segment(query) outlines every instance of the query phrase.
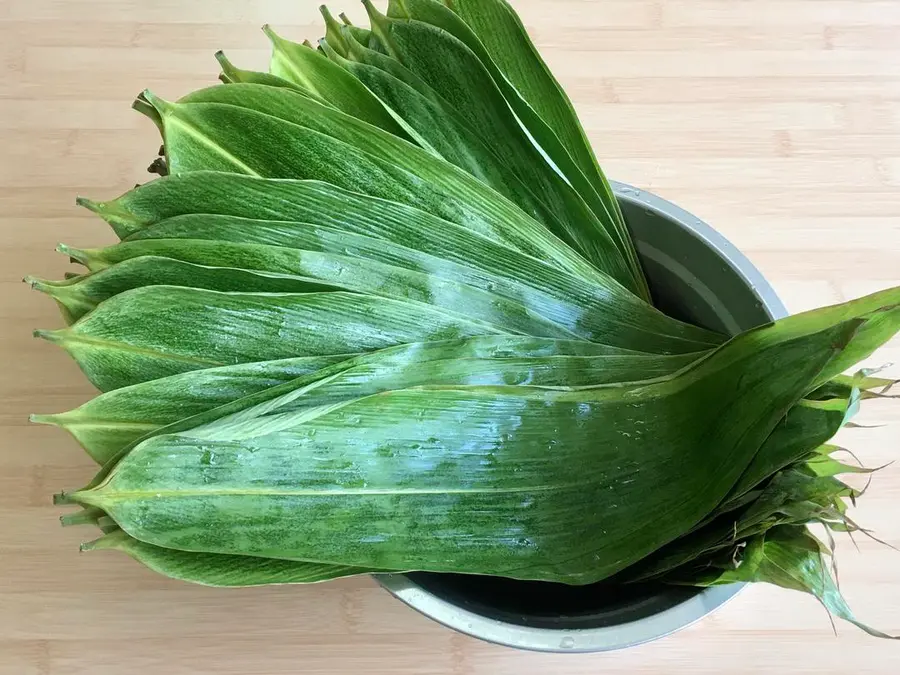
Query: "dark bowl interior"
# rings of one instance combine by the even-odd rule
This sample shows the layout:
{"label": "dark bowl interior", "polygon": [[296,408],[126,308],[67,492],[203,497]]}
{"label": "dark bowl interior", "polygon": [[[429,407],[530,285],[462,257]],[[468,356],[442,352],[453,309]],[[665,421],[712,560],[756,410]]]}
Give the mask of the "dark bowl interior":
{"label": "dark bowl interior", "polygon": [[[686,220],[688,214],[669,215],[626,194],[620,194],[620,201],[635,242],[657,306],[673,317],[725,333],[730,334],[765,323],[772,318],[753,287],[735,268],[728,258],[733,253],[728,244],[717,240],[715,249],[704,238],[704,225]],[[516,625],[567,630],[605,627],[636,621],[669,609],[695,596],[699,591],[695,589],[653,585],[617,585],[605,582],[578,587],[542,582],[526,582],[492,577],[446,574],[414,573],[406,576],[425,591],[475,614]]]}

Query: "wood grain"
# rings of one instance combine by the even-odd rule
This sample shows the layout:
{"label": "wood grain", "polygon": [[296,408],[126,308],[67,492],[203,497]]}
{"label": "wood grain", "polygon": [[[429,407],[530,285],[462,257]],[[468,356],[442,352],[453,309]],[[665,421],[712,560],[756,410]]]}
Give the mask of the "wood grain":
{"label": "wood grain", "polygon": [[[900,648],[842,625],[834,637],[826,614],[808,597],[767,587],[753,587],[708,619],[670,638],[622,653],[578,656],[525,654],[480,643],[433,624],[395,601],[365,579],[311,587],[221,591],[168,582],[113,554],[78,554],[81,531],[59,529],[49,495],[89,479],[92,467],[63,433],[26,424],[28,412],[64,410],[90,397],[92,391],[62,351],[30,339],[31,328],[59,326],[54,306],[19,283],[25,273],[60,277],[67,262],[52,250],[59,239],[78,246],[112,240],[104,225],[73,206],[75,194],[108,198],[147,178],[143,171],[158,146],[154,128],[128,108],[133,94],[147,86],[170,98],[215,81],[213,50],[225,47],[238,65],[263,66],[267,45],[256,27],[266,20],[296,39],[320,35],[314,0],[0,0],[0,355],[0,652],[0,673],[13,675],[159,673],[407,673],[412,674],[629,673],[895,673],[900,671]],[[672,199],[719,229],[754,260],[794,312],[900,284],[900,4],[895,0],[518,0],[517,6],[547,59],[570,93],[609,174]],[[900,633],[900,554],[863,540],[858,553],[844,542],[839,555],[843,586],[858,615],[882,629]],[[900,448],[900,405],[870,405],[862,421],[887,427],[844,431],[841,439],[872,465],[894,461]],[[856,517],[900,547],[900,463],[879,472]],[[900,362],[900,342],[894,342],[870,362]]]}

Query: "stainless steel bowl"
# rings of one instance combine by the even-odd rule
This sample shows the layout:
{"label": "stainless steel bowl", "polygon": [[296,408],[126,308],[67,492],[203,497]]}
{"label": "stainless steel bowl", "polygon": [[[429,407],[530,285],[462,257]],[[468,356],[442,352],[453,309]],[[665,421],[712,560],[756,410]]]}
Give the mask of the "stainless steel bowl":
{"label": "stainless steel bowl", "polygon": [[[695,622],[733,597],[742,587],[738,584],[701,590],[666,587],[611,587],[600,584],[582,587],[462,575],[417,573],[405,575],[378,575],[377,580],[398,599],[441,624],[486,641],[524,649],[554,652],[586,652],[616,650],[657,639]],[[623,184],[613,184],[633,236],[657,305],[671,315],[730,335],[788,314],[773,290],[747,258],[710,227],[682,209],[654,195]]]}

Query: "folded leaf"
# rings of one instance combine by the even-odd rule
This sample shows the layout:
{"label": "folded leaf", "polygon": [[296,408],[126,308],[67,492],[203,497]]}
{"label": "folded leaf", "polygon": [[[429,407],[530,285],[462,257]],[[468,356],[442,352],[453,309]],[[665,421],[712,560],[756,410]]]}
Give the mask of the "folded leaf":
{"label": "folded leaf", "polygon": [[740,508],[727,511],[717,510],[707,523],[661,549],[623,573],[629,581],[644,581],[663,578],[669,573],[676,579],[684,575],[678,568],[700,568],[709,560],[721,556],[723,551],[729,552],[737,550],[745,544],[747,538],[760,534],[774,527],[789,523],[805,525],[828,517],[830,507],[838,500],[850,494],[846,485],[831,477],[820,477],[801,471],[799,467],[785,470],[775,475],[753,500]]}
{"label": "folded leaf", "polygon": [[[71,251],[74,258],[83,259],[92,271],[134,257],[154,256],[174,259],[210,269],[223,284],[231,268],[238,272],[230,286],[216,289],[229,291],[308,292],[324,289],[352,291],[379,297],[418,302],[439,308],[450,316],[479,321],[508,333],[568,339],[590,339],[590,334],[583,331],[575,332],[541,317],[520,302],[509,300],[490,291],[432,274],[427,267],[415,270],[356,257],[284,247],[185,239],[159,239],[124,243],[98,251]],[[176,278],[178,285],[204,288],[211,284],[202,283],[205,274],[198,274],[200,285]],[[251,281],[252,288],[241,287],[247,271],[258,273],[261,278]],[[134,277],[133,270],[127,270],[132,288],[142,285],[140,276]],[[94,286],[89,278],[75,284],[73,292],[80,288]],[[263,287],[264,274],[275,275],[270,288]],[[294,288],[288,287],[291,280],[296,284]],[[434,260],[436,267],[442,261]]]}
{"label": "folded leaf", "polygon": [[281,394],[257,405],[245,406],[238,412],[220,416],[213,421],[193,426],[189,435],[233,439],[232,430],[241,436],[252,435],[259,429],[266,429],[274,417],[291,420],[290,414],[314,407],[321,408],[385,392],[424,387],[481,387],[514,385],[565,390],[574,390],[602,385],[653,379],[670,375],[694,362],[694,355],[662,356],[635,353],[627,354],[570,355],[562,354],[578,343],[557,340],[559,354],[551,356],[532,356],[510,339],[510,356],[488,358],[458,357],[461,348],[464,353],[472,351],[468,340],[459,346],[436,343],[423,345],[409,352],[403,348],[387,350],[346,361],[278,388]]}
{"label": "folded leaf", "polygon": [[[541,314],[570,327],[573,319],[584,323],[592,331],[601,332],[606,321],[617,322],[620,315],[626,323],[693,343],[682,347],[661,347],[676,351],[696,351],[722,342],[720,335],[676,321],[635,297],[608,276],[596,271],[589,280],[564,272],[461,227],[411,207],[350,192],[317,181],[267,180],[225,173],[199,172],[152,181],[109,202],[83,202],[109,221],[120,235],[135,238],[196,238],[279,245],[334,252],[355,251],[373,259],[397,263],[416,270],[425,263],[406,249],[412,249],[489,274],[466,272],[465,282],[489,287],[511,299],[522,298],[518,287],[524,284],[554,297],[550,301],[529,295],[529,303],[541,301]],[[206,214],[284,221],[276,223],[251,220],[230,222]],[[389,248],[380,243],[357,239],[354,234],[385,240],[403,248]],[[598,312],[598,320],[586,319],[574,305]],[[502,276],[517,282],[514,288],[503,282]],[[639,343],[634,348],[648,350]]]}
{"label": "folded leaf", "polygon": [[222,69],[219,79],[226,84],[234,84],[239,83],[264,85],[292,89],[303,95],[315,97],[313,93],[297,84],[274,74],[239,69],[230,62],[222,51],[217,51],[215,56]]}
{"label": "folded leaf", "polygon": [[500,384],[525,383],[536,386],[581,386],[668,375],[694,361],[694,355],[654,356],[585,342],[510,336],[472,338],[455,342],[415,343],[352,357],[322,357],[266,362],[198,371],[147,382],[109,392],[66,414],[39,416],[34,421],[59,425],[77,437],[94,460],[104,465],[126,446],[155,434],[171,431],[166,427],[193,418],[184,429],[218,422],[226,417],[232,420],[297,410],[312,403],[343,401],[363,391],[369,393],[424,384]]}
{"label": "folded leaf", "polygon": [[[388,57],[374,52],[368,53],[395,66],[390,72],[368,62],[346,59],[332,49],[328,43],[322,43],[327,56],[374,92],[410,130],[418,145],[462,169],[505,196],[527,211],[532,210],[539,193],[529,189],[526,183],[511,170],[510,162],[515,159],[497,154],[453,107],[434,92],[422,81],[415,87],[408,82],[417,76],[408,71],[403,79],[396,76],[397,70],[405,67]],[[560,227],[558,219],[545,212],[542,217],[547,217],[553,226]],[[360,52],[357,58],[365,54],[357,42],[353,41],[354,48]]]}
{"label": "folded leaf", "polygon": [[[118,449],[111,448],[103,467],[91,483],[90,487],[98,486],[123,457],[140,442],[156,435],[186,432],[227,419],[230,424],[241,419],[252,418],[289,403],[303,396],[307,387],[315,387],[327,381],[331,381],[349,368],[376,364],[389,371],[391,367],[414,366],[418,362],[439,359],[495,359],[561,356],[641,356],[639,352],[582,341],[565,341],[516,336],[481,336],[463,340],[405,344],[357,356],[351,360],[336,358],[333,364],[320,370],[207,409],[187,417],[172,416],[168,423],[137,436],[127,445]],[[650,368],[676,367],[677,357],[666,357],[655,361],[643,362]],[[103,406],[100,411],[116,405],[115,392],[111,392],[110,406]],[[62,504],[70,501],[68,494],[58,495]],[[194,371],[199,376],[208,371]],[[133,389],[140,395],[140,387]],[[164,387],[165,383],[160,381],[159,386]],[[142,386],[153,386],[150,382]]]}
{"label": "folded leaf", "polygon": [[[487,289],[498,295],[525,305],[536,313],[579,333],[586,331],[604,341],[627,340],[629,345],[642,351],[671,352],[699,351],[721,343],[722,336],[670,318],[643,302],[614,282],[586,282],[535,260],[441,221],[441,236],[423,238],[419,233],[430,231],[434,223],[422,212],[410,213],[388,207],[373,210],[347,196],[342,209],[347,219],[345,225],[315,226],[300,222],[266,221],[199,215],[175,217],[135,232],[128,240],[182,238],[257,243],[328,252],[376,260],[414,270],[428,270],[430,274]],[[314,192],[310,191],[310,205],[318,204]]]}
{"label": "folded leaf", "polygon": [[[103,267],[94,272],[61,282],[56,282],[30,278],[26,279],[34,288],[48,294],[57,302],[68,324],[72,324],[105,300],[125,291],[145,286],[160,285],[178,286],[222,291],[289,293],[317,292],[346,289],[345,287],[331,285],[324,282],[242,269],[204,266],[158,255],[149,255],[125,259],[113,267]],[[69,252],[68,246],[60,249]],[[71,250],[76,255],[81,253]]]}
{"label": "folded leaf", "polygon": [[849,399],[835,399],[824,406],[812,401],[802,401],[790,411],[783,421],[778,425],[728,496],[720,509],[726,510],[730,501],[737,499],[780,470],[792,464],[826,443],[838,432],[844,420],[849,403]]}

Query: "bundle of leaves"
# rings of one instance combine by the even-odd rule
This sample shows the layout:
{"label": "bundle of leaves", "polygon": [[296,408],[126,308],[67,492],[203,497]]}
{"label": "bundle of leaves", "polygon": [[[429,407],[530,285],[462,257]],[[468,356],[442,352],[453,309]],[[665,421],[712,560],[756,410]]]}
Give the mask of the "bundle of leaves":
{"label": "bundle of leaves", "polygon": [[83,548],[120,550],[168,577],[219,586],[314,582],[363,573],[418,571],[485,575],[577,585],[661,582],[696,586],[758,580],[812,593],[833,613],[855,622],[835,586],[827,560],[832,551],[808,530],[810,522],[838,532],[857,531],[846,504],[861,495],[838,476],[867,470],[842,462],[830,440],[868,397],[884,396],[891,383],[866,372],[842,376],[900,330],[900,288],[727,336],[676,320],[655,308],[622,211],[568,99],[532,45],[518,17],[504,0],[392,0],[385,16],[366,1],[370,28],[339,22],[323,9],[327,36],[316,45],[291,43],[266,27],[273,49],[269,73],[240,70],[219,53],[223,82],[168,103],[146,90],[134,105],[158,126],[165,146],[150,168],[163,176],[108,202],[78,200],[109,223],[122,242],[102,249],[59,248],[86,270],[59,282],[28,279],[58,302],[68,327],[37,333],[67,350],[101,394],[76,410],[33,418],[68,430],[102,468],[83,489],[57,495],[57,502],[84,507],[63,517],[64,524],[97,524],[105,534]]}

